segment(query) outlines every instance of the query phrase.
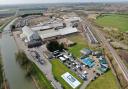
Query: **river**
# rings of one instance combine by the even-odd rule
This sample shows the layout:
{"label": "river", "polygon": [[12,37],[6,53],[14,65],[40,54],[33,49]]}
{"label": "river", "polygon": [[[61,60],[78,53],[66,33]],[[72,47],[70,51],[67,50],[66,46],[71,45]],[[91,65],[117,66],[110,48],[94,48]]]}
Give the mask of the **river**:
{"label": "river", "polygon": [[4,29],[4,32],[2,34],[2,38],[0,40],[1,53],[2,55],[3,66],[5,73],[5,77],[7,78],[9,85],[10,89],[36,89],[36,86],[35,88],[33,81],[32,83],[31,79],[25,77],[25,72],[23,70],[16,61],[15,57],[15,53],[18,51],[17,48],[15,41],[12,35],[11,37],[9,32],[11,24],[14,24],[12,23],[16,20],[14,20],[8,24]]}

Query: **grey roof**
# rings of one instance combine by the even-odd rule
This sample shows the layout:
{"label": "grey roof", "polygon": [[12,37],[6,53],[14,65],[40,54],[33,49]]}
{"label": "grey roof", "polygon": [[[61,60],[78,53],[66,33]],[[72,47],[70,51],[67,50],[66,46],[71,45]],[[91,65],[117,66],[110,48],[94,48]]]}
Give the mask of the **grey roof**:
{"label": "grey roof", "polygon": [[77,28],[68,27],[66,28],[56,30],[52,29],[39,32],[39,34],[40,34],[42,39],[43,39],[55,36],[61,35],[65,35],[73,33],[78,32]]}

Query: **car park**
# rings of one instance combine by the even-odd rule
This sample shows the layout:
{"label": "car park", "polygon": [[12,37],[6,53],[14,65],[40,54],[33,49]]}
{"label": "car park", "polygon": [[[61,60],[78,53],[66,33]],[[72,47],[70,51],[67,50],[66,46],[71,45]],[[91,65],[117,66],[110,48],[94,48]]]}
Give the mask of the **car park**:
{"label": "car park", "polygon": [[79,77],[83,80],[87,80],[87,76],[83,75],[80,74]]}
{"label": "car park", "polygon": [[39,62],[40,64],[44,64],[44,60],[40,59]]}

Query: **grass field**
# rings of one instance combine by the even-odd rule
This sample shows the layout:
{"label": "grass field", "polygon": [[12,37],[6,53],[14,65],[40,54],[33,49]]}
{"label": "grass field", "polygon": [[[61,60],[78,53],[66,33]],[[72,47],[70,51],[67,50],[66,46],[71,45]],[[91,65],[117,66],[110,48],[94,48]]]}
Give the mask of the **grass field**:
{"label": "grass field", "polygon": [[96,23],[101,26],[110,27],[116,28],[120,30],[121,31],[126,32],[124,31],[128,31],[128,23],[127,25],[128,21],[128,15],[124,15],[112,14],[105,14],[107,15],[103,15],[99,16],[96,20]]}
{"label": "grass field", "polygon": [[111,70],[108,71],[108,72],[101,76],[97,79],[91,83],[90,83],[86,89],[119,89],[116,83],[116,79],[115,79],[114,75],[113,75]]}
{"label": "grass field", "polygon": [[43,89],[54,89],[51,85],[49,81],[47,79],[45,75],[41,72],[39,68],[36,68],[38,67],[34,64],[33,64],[35,72],[37,73],[34,75],[37,81],[40,88]]}
{"label": "grass field", "polygon": [[82,83],[83,81],[79,78],[78,77],[78,76],[69,69],[63,64],[59,61],[59,60],[55,59],[51,61],[52,65],[53,70],[52,68],[53,74],[58,81],[64,86],[64,89],[72,89],[69,84],[66,83],[64,79],[63,81],[63,78],[60,76],[66,72],[68,72],[74,76],[76,78]]}
{"label": "grass field", "polygon": [[87,41],[79,34],[75,34],[67,36],[68,39],[72,41],[77,43],[75,46],[69,47],[69,52],[70,52],[76,57],[80,57],[81,55],[80,50],[84,48],[88,48],[89,47]]}

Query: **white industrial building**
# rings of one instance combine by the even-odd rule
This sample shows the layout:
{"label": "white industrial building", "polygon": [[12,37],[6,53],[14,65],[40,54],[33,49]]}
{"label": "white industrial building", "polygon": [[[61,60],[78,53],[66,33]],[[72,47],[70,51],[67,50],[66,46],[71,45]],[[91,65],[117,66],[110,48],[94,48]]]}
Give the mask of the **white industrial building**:
{"label": "white industrial building", "polygon": [[38,32],[39,33],[42,40],[44,40],[44,39],[58,36],[62,36],[74,33],[78,32],[77,28],[67,27],[65,28],[56,30],[54,29],[47,30]]}
{"label": "white industrial building", "polygon": [[25,43],[26,42],[36,41],[40,39],[40,38],[37,32],[34,31],[30,28],[28,26],[24,26],[22,29],[22,33],[23,32],[20,36],[23,40],[24,38]]}
{"label": "white industrial building", "polygon": [[53,37],[62,36],[74,33],[78,32],[77,28],[70,27],[66,27],[61,29],[57,29],[57,30],[53,28],[53,29],[44,30],[40,31],[34,31],[30,28],[27,26],[26,26],[22,28],[22,32],[24,32],[19,36],[26,42],[38,41],[41,37],[42,40]]}
{"label": "white industrial building", "polygon": [[37,26],[30,28],[34,31],[40,31],[50,29],[54,27],[47,25],[42,26],[41,24],[41,26]]}
{"label": "white industrial building", "polygon": [[38,24],[37,26],[30,28],[34,31],[41,31],[50,29],[55,28],[64,28],[64,26],[62,22],[61,23],[55,22],[57,23],[50,23],[49,25],[49,23],[42,25],[44,24]]}
{"label": "white industrial building", "polygon": [[64,18],[64,21],[67,22],[77,22],[81,21],[81,18],[79,17],[67,17],[69,18]]}

